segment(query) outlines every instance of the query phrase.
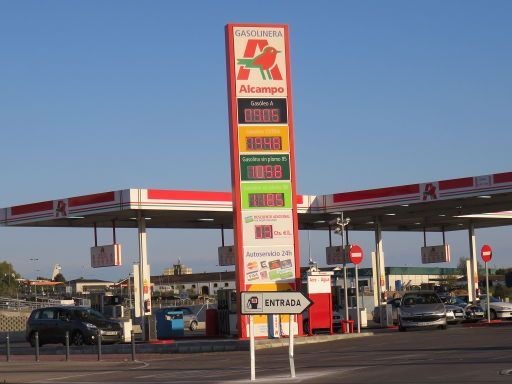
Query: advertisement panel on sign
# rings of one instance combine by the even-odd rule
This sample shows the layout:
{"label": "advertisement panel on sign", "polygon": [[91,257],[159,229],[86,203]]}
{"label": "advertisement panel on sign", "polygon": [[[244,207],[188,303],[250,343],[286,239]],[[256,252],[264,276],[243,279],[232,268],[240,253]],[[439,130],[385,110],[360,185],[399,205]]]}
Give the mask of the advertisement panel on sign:
{"label": "advertisement panel on sign", "polygon": [[243,230],[243,240],[245,245],[250,246],[293,245],[292,218],[292,212],[288,210],[271,211],[267,210],[244,211],[242,213],[244,225]]}
{"label": "advertisement panel on sign", "polygon": [[429,246],[421,248],[421,258],[423,264],[432,263],[436,263],[449,262],[451,261],[450,246],[446,244],[446,245]]}
{"label": "advertisement panel on sign", "polygon": [[287,96],[287,86],[286,81],[287,75],[285,38],[285,32],[284,28],[268,27],[263,26],[259,27],[251,26],[233,26],[234,42],[234,57],[236,61],[235,73],[236,77],[236,96],[248,97],[255,96]]}
{"label": "advertisement panel on sign", "polygon": [[93,247],[90,248],[91,258],[91,267],[94,268],[116,266],[121,266],[121,244],[113,244],[111,245],[105,245]]}
{"label": "advertisement panel on sign", "polygon": [[144,315],[151,315],[152,312],[151,307],[151,293],[150,272],[149,265],[144,265],[144,276],[141,283],[140,278],[140,272],[139,263],[133,265],[133,276],[134,286],[133,284],[134,294],[135,316],[140,317],[141,316],[140,293],[140,287],[142,282],[142,286],[144,305]]}
{"label": "advertisement panel on sign", "polygon": [[244,246],[244,266],[246,274],[246,281],[251,284],[280,283],[286,283],[293,282],[294,278],[294,271],[295,265],[293,245],[287,246],[257,247]]}

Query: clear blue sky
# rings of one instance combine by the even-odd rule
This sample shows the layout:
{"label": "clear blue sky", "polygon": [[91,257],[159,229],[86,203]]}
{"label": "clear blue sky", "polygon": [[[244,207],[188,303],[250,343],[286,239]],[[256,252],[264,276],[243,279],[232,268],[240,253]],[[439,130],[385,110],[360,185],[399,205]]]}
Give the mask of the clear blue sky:
{"label": "clear blue sky", "polygon": [[[0,153],[0,207],[124,188],[155,188],[229,191],[230,178],[224,35],[224,25],[230,22],[285,23],[290,26],[298,191],[303,194],[323,194],[499,172],[511,171],[512,113],[512,1],[388,1],[282,1],[264,2],[216,1],[1,1],[0,6],[0,125],[2,141]],[[61,263],[66,278],[84,277],[115,278],[128,273],[137,256],[136,232],[120,230],[119,239],[123,243],[125,267],[115,269],[91,270],[88,253],[93,241],[92,230],[0,228],[0,258],[13,262],[15,269],[30,278],[37,272],[49,276],[53,263]],[[220,234],[216,231],[201,232],[157,230],[149,232],[149,252],[153,275],[179,258],[196,271],[215,270]],[[422,235],[383,234],[387,265],[418,265]],[[495,246],[495,265],[511,266],[510,228],[477,231],[479,245],[487,241]],[[469,252],[466,232],[448,234],[454,261]],[[311,234],[312,257],[323,264],[328,237],[324,234]],[[373,247],[373,233],[351,235],[369,252]],[[308,259],[308,245],[302,236],[302,261]],[[108,242],[111,233],[100,233]]]}

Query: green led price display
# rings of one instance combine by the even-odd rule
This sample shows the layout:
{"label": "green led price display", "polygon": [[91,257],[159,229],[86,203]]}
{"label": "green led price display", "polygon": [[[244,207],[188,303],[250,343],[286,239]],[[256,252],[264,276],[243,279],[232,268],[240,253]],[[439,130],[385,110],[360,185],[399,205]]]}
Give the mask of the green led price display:
{"label": "green led price display", "polygon": [[262,182],[256,181],[254,182],[247,182],[241,183],[242,209],[290,209],[292,204],[291,195],[291,184],[287,181],[282,181]]}
{"label": "green led price display", "polygon": [[285,206],[284,195],[283,193],[253,193],[249,195],[249,207],[254,208],[258,207],[259,208],[280,207],[280,208]]}
{"label": "green led price display", "polygon": [[289,156],[287,153],[282,155],[244,155],[240,156],[240,160],[241,180],[246,181],[273,180],[290,180]]}

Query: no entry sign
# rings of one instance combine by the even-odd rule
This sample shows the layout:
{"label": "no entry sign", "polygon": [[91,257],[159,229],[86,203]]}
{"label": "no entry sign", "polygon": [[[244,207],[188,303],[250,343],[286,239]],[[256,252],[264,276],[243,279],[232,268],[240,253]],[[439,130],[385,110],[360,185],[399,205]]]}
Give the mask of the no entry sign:
{"label": "no entry sign", "polygon": [[490,262],[492,258],[492,248],[488,245],[483,245],[481,249],[481,257],[484,262]]}
{"label": "no entry sign", "polygon": [[355,244],[351,246],[349,254],[349,258],[352,263],[357,265],[361,263],[363,259],[363,252],[362,248],[358,245]]}

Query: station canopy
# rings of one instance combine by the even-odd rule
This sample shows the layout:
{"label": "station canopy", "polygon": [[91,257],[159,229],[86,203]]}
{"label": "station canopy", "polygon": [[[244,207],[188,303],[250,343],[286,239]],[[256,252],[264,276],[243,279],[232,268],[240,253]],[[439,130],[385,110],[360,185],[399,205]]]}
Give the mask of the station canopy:
{"label": "station canopy", "polygon": [[[373,230],[378,219],[384,231],[449,231],[467,229],[471,223],[476,228],[512,225],[512,172],[493,174],[366,190],[320,195],[297,195],[298,202],[299,229],[329,229],[329,223],[343,212],[351,219],[348,228],[352,230]],[[207,228],[212,229],[233,228],[232,197],[231,192],[195,191],[151,189],[126,189],[0,208],[0,226],[17,227],[96,227],[136,228],[139,215],[145,218],[146,228]]]}

